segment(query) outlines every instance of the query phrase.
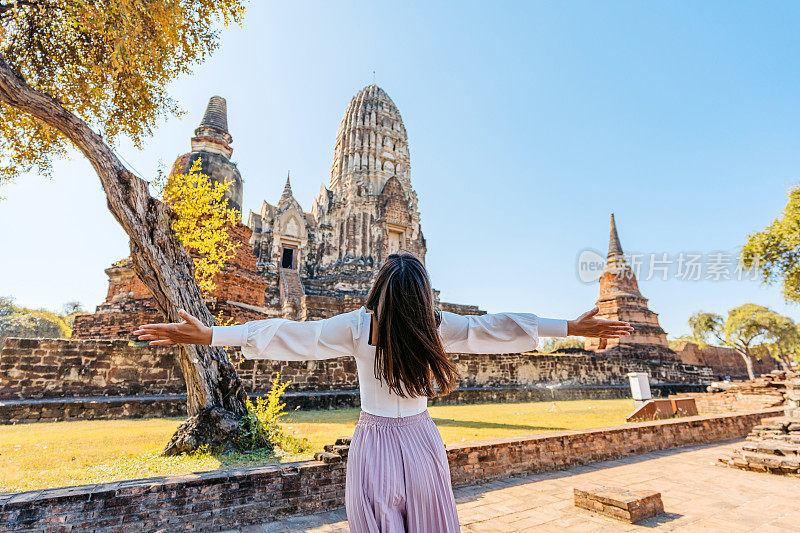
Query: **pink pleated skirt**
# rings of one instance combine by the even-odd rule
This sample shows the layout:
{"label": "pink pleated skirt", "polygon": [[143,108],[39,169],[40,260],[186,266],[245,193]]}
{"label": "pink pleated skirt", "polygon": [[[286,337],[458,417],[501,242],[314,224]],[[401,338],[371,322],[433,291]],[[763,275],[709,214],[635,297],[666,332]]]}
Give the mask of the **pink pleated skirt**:
{"label": "pink pleated skirt", "polygon": [[460,531],[447,458],[443,441],[427,411],[407,417],[390,418],[373,415],[362,411],[349,449],[346,482],[346,510],[351,533],[447,533]]}

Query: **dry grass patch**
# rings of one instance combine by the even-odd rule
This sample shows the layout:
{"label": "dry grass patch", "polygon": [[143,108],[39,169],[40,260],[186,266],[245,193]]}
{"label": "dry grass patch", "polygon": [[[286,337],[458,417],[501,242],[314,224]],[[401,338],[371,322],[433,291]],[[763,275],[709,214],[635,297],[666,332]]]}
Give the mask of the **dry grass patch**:
{"label": "dry grass patch", "polygon": [[[65,422],[0,426],[0,491],[9,492],[212,470],[220,468],[310,459],[314,453],[282,457],[265,452],[219,455],[204,453],[189,456],[161,457],[159,453],[182,419],[150,419]],[[582,429],[620,424],[633,408],[633,400],[582,400],[556,403],[555,410],[549,402],[512,403],[430,407],[430,413],[435,420],[445,442],[452,443],[491,438],[515,436],[568,429]],[[315,452],[339,437],[352,435],[359,413],[358,408],[328,411],[297,411],[288,415],[282,425],[288,433],[309,439]]]}

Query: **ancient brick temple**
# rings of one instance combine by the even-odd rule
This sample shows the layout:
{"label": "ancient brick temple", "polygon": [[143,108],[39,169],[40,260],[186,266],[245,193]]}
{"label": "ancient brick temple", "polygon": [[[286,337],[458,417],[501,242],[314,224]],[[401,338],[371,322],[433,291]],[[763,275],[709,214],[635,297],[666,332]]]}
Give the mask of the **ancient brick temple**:
{"label": "ancient brick temple", "polygon": [[610,216],[610,229],[609,246],[606,264],[600,279],[600,293],[596,304],[599,309],[598,318],[627,321],[635,328],[631,335],[618,339],[608,339],[588,338],[585,343],[585,348],[590,351],[601,352],[606,355],[624,356],[628,355],[645,358],[672,360],[679,361],[681,356],[669,348],[666,332],[660,327],[657,314],[649,309],[647,302],[639,290],[636,276],[625,260],[618,234],[613,213]]}
{"label": "ancient brick temple", "polygon": [[[426,244],[421,228],[416,194],[410,181],[410,155],[406,130],[397,107],[382,88],[370,84],[353,97],[339,126],[329,184],[322,186],[308,213],[293,196],[289,178],[276,206],[265,201],[258,213],[250,212],[246,224],[233,227],[232,238],[240,243],[237,254],[218,278],[216,290],[204,295],[213,314],[239,322],[260,318],[283,317],[303,320],[324,318],[362,306],[374,276],[389,254],[403,250],[425,260]],[[126,259],[105,270],[110,282],[106,301],[92,314],[76,318],[73,336],[81,338],[128,338],[133,327],[143,322],[163,320],[148,289],[138,279]],[[242,209],[243,179],[231,157],[233,138],[228,130],[226,100],[214,95],[191,142],[191,151],[177,158],[172,171],[185,172],[200,158],[202,171],[214,181],[230,184],[226,200],[231,207]],[[440,308],[463,314],[482,314],[476,306],[438,302]]]}

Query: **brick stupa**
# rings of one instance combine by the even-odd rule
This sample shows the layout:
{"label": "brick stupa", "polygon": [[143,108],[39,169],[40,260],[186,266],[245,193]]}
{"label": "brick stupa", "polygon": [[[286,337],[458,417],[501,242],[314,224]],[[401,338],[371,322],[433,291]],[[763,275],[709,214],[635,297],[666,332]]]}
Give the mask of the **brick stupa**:
{"label": "brick stupa", "polygon": [[627,321],[635,328],[631,335],[618,339],[608,339],[586,338],[585,349],[616,357],[634,357],[644,359],[673,360],[680,361],[679,355],[669,348],[666,333],[659,325],[658,315],[648,308],[648,301],[640,292],[635,274],[625,260],[618,234],[613,212],[610,217],[610,234],[607,261],[599,281],[600,285],[599,297],[596,304],[599,309],[598,318]]}

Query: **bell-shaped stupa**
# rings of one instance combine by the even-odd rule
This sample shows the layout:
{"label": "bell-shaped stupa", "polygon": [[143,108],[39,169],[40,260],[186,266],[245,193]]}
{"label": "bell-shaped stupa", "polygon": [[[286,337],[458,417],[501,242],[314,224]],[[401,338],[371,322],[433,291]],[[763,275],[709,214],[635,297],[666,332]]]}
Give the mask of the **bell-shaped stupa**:
{"label": "bell-shaped stupa", "polygon": [[613,213],[610,217],[610,231],[607,261],[600,279],[600,293],[596,304],[599,309],[598,318],[627,321],[635,328],[631,335],[616,339],[607,339],[587,338],[585,345],[586,350],[610,352],[616,355],[637,357],[645,359],[668,359],[679,360],[678,354],[669,349],[666,332],[659,326],[658,315],[649,309],[647,300],[640,292],[635,274],[625,260]]}

